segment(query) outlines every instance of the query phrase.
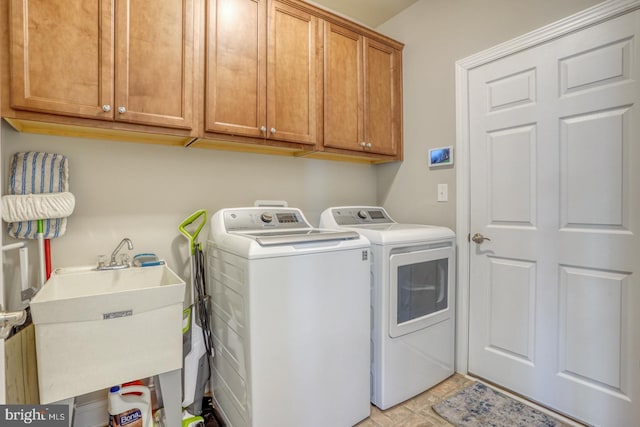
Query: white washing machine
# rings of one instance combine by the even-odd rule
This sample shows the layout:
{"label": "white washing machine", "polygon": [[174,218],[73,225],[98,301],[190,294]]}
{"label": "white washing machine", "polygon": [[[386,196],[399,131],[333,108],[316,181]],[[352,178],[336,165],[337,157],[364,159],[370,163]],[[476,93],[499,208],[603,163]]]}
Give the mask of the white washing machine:
{"label": "white washing machine", "polygon": [[353,230],[370,239],[372,256],[371,263],[372,340],[371,369],[372,381],[371,402],[381,409],[386,409],[404,401],[434,386],[454,373],[455,271],[455,235],[453,231],[444,227],[396,223],[382,207],[331,207],[321,214],[320,227]]}
{"label": "white washing machine", "polygon": [[215,402],[229,426],[327,427],[349,427],[369,416],[370,410],[370,342],[369,241],[353,231],[313,229],[298,208],[253,207],[221,210],[212,216],[207,244],[207,288],[212,301],[211,320],[216,356],[213,360],[212,385]]}

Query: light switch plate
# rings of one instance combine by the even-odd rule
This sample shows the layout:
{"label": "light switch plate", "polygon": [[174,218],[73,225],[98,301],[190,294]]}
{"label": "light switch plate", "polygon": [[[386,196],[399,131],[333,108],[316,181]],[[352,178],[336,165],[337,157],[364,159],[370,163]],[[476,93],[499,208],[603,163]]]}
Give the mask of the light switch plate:
{"label": "light switch plate", "polygon": [[448,185],[446,184],[438,184],[437,189],[437,201],[440,202],[447,202],[448,200]]}

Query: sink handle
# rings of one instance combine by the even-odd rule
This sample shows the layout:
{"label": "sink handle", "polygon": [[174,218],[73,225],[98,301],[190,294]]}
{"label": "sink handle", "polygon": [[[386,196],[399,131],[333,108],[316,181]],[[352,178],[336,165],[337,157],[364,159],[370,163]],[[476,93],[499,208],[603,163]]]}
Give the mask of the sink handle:
{"label": "sink handle", "polygon": [[[195,212],[184,220],[178,227],[180,232],[189,240],[190,244],[190,252],[192,256],[195,254],[195,249],[197,244],[197,237],[206,222],[206,210],[202,209]],[[186,228],[188,226],[196,221],[201,217],[203,218],[192,235]]]}

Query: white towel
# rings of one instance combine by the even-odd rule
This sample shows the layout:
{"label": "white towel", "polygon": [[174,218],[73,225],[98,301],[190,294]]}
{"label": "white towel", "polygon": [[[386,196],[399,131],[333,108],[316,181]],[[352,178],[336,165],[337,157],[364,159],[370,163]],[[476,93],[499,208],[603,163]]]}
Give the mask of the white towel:
{"label": "white towel", "polygon": [[75,206],[75,199],[72,193],[68,192],[63,192],[59,193],[36,194],[18,195],[8,195],[2,196],[2,219],[8,223],[42,219],[64,218],[71,215]]}
{"label": "white towel", "polygon": [[[11,161],[8,194],[15,195],[54,193],[69,192],[68,176],[68,161],[66,156],[54,153],[32,152],[23,152],[13,154]],[[37,221],[23,221],[8,224],[8,233],[11,237],[25,239],[35,239],[37,232]],[[44,224],[44,238],[49,239],[63,235],[66,230],[66,218],[58,218],[54,219],[45,219]]]}

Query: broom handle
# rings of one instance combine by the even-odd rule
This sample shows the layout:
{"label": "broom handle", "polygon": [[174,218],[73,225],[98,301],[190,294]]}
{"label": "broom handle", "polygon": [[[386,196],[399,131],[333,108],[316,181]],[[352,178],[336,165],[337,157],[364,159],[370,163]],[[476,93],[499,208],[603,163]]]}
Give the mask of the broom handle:
{"label": "broom handle", "polygon": [[40,273],[39,277],[41,286],[45,284],[46,279],[45,256],[44,243],[43,220],[37,220],[37,235],[39,254],[39,269]]}
{"label": "broom handle", "polygon": [[44,243],[45,263],[45,271],[46,275],[45,276],[47,280],[50,278],[52,269],[51,262],[50,241],[50,239],[44,239]]}

